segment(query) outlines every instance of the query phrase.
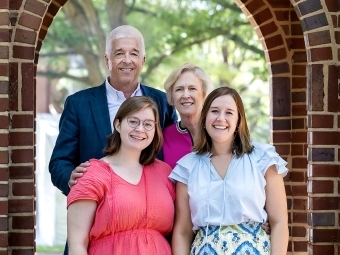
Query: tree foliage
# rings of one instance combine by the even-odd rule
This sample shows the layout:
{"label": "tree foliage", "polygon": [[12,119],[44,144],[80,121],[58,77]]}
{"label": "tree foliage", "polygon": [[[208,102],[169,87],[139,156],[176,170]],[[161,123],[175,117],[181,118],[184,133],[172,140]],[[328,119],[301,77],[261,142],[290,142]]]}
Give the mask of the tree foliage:
{"label": "tree foliage", "polygon": [[140,77],[143,83],[162,89],[162,85],[168,74],[176,67],[186,62],[191,62],[200,66],[212,77],[215,87],[229,85],[237,88],[245,102],[251,131],[256,137],[263,141],[268,141],[269,121],[268,115],[269,101],[268,82],[266,64],[263,51],[251,25],[245,16],[232,0],[69,0],[64,6],[53,22],[44,41],[40,56],[38,74],[55,79],[62,79],[64,84],[78,84],[78,89],[101,84],[107,75],[103,59],[105,44],[105,37],[113,28],[123,24],[129,24],[138,28],[144,36],[146,48],[146,63]]}

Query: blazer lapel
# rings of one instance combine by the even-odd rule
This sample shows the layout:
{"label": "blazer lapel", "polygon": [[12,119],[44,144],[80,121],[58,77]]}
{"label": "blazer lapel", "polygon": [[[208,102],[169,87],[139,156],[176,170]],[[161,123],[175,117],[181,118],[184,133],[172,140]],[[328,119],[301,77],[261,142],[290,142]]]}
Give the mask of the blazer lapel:
{"label": "blazer lapel", "polygon": [[107,144],[107,136],[111,134],[112,133],[110,121],[106,92],[105,81],[104,84],[100,85],[97,90],[93,91],[93,96],[90,100],[90,103],[96,128],[100,138],[102,145],[103,148],[105,148]]}
{"label": "blazer lapel", "polygon": [[154,92],[147,86],[143,85],[144,84],[140,84],[140,87],[143,95],[146,96],[150,97],[155,101],[159,108],[160,104],[159,97],[155,96]]}

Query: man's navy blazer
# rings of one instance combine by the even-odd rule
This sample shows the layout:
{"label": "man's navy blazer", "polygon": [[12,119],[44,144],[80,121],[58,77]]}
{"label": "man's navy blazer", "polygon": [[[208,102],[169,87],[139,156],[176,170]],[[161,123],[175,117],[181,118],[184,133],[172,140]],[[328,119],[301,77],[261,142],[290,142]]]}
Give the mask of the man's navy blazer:
{"label": "man's navy blazer", "polygon": [[[106,93],[105,81],[102,85],[80,91],[68,97],[65,103],[64,110],[61,116],[59,124],[59,134],[50,160],[49,167],[52,183],[66,195],[70,192],[68,184],[72,171],[80,164],[92,158],[100,159],[105,156],[102,151],[107,146],[107,137],[112,133]],[[160,116],[160,124],[162,129],[172,124],[177,120],[177,116],[174,107],[170,106],[167,102],[165,93],[161,91],[141,84],[140,87],[143,95],[151,97],[157,103]]]}

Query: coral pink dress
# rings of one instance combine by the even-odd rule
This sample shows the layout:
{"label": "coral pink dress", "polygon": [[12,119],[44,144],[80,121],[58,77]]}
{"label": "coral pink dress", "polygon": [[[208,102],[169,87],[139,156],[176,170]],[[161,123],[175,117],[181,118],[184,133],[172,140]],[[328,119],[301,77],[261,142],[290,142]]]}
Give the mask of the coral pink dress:
{"label": "coral pink dress", "polygon": [[171,255],[171,251],[170,246],[164,236],[170,233],[173,227],[175,190],[173,182],[167,178],[171,171],[170,166],[161,161],[157,160],[151,165],[144,166],[142,175],[139,183],[135,185],[126,181],[119,176],[110,168],[109,164],[101,160],[91,159],[91,166],[87,170],[83,177],[78,179],[78,183],[72,187],[67,199],[67,205],[81,199],[88,199],[97,201],[97,209],[93,225],[90,231],[89,240],[88,254],[115,255]]}

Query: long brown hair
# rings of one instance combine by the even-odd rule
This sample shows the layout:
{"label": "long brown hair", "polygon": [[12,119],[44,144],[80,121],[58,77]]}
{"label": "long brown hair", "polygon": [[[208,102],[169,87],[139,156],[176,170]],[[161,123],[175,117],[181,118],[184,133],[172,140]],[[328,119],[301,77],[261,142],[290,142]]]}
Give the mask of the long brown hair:
{"label": "long brown hair", "polygon": [[[123,102],[118,111],[113,122],[115,124],[117,119],[120,122],[125,118],[137,112],[146,108],[150,108],[154,115],[156,124],[155,125],[155,132],[154,137],[152,141],[149,146],[142,150],[139,161],[142,165],[146,165],[150,164],[154,162],[156,156],[160,150],[162,146],[163,142],[163,138],[159,122],[159,118],[158,109],[156,104],[151,98],[144,96],[135,96],[130,98]],[[116,129],[112,134],[108,136],[107,143],[107,147],[102,151],[106,155],[113,155],[117,153],[120,149],[121,145],[121,139],[120,134]]]}
{"label": "long brown hair", "polygon": [[254,149],[251,143],[249,130],[247,124],[243,103],[241,98],[236,90],[232,88],[228,87],[221,87],[212,91],[208,96],[204,104],[200,117],[198,129],[198,133],[194,144],[193,151],[195,151],[200,155],[204,154],[211,151],[212,145],[212,141],[210,136],[207,132],[205,128],[205,123],[208,112],[213,101],[217,98],[226,95],[230,95],[235,101],[237,107],[238,113],[238,120],[237,127],[235,131],[235,136],[232,149],[235,153],[237,157],[241,157],[244,153],[249,153]]}

